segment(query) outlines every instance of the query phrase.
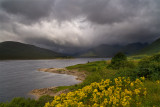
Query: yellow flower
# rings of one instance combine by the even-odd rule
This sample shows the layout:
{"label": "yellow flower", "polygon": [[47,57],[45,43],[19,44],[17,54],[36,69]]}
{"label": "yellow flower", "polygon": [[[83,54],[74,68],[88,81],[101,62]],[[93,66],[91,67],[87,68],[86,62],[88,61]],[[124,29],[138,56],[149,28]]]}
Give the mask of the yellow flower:
{"label": "yellow flower", "polygon": [[[145,89],[142,81],[141,80],[143,79],[135,79],[137,80],[132,82],[131,83],[130,78],[122,77],[117,77],[119,78],[115,78],[113,82],[108,79],[107,80],[103,80],[99,83],[93,83],[90,85],[84,87],[73,92],[70,92],[66,94],[62,94],[58,96],[55,96],[54,100],[50,103],[46,103],[44,107],[104,107],[109,106],[113,107],[122,106],[130,106],[130,103],[134,101],[138,106],[141,106],[141,102],[144,96],[146,96],[147,93],[146,88]],[[114,83],[112,84],[109,83]],[[135,96],[136,93],[136,98]]]}
{"label": "yellow flower", "polygon": [[139,94],[140,92],[140,90],[138,89],[136,89],[134,90],[136,94]]}
{"label": "yellow flower", "polygon": [[156,82],[158,85],[160,82],[158,79]]}
{"label": "yellow flower", "polygon": [[49,104],[51,103],[47,102],[44,107],[49,107],[51,105]]}
{"label": "yellow flower", "polygon": [[141,77],[141,78],[144,82],[145,78],[145,77]]}
{"label": "yellow flower", "polygon": [[99,91],[97,90],[96,88],[93,92],[95,93]]}
{"label": "yellow flower", "polygon": [[132,88],[134,85],[133,81],[130,85]]}

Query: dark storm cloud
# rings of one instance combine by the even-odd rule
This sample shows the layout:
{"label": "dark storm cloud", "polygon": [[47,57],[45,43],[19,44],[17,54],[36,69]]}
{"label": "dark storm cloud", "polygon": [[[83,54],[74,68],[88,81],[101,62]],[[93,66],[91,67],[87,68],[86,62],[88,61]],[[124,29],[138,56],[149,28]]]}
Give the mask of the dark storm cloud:
{"label": "dark storm cloud", "polygon": [[63,20],[75,18],[78,16],[83,16],[87,18],[87,20],[88,20],[94,23],[103,24],[110,23],[121,22],[137,15],[141,12],[146,8],[150,8],[147,6],[151,5],[149,1],[150,0],[57,0],[56,3],[55,7],[54,7],[56,15],[59,16],[58,18]]}
{"label": "dark storm cloud", "polygon": [[6,13],[0,12],[0,22],[8,22],[10,19]]}
{"label": "dark storm cloud", "polygon": [[62,51],[72,51],[83,48],[87,48],[102,44],[125,44],[135,42],[149,42],[159,37],[160,33],[160,0],[0,0],[0,41],[11,40],[15,40],[29,43],[44,47],[51,48],[55,50]]}
{"label": "dark storm cloud", "polygon": [[26,42],[30,44],[31,44],[44,48],[53,50],[57,52],[69,54],[72,54],[83,51],[86,49],[88,49],[83,47],[78,46],[76,47],[70,46],[60,45],[55,43],[49,39],[47,39],[43,37],[39,37],[37,38],[26,38],[25,41]]}
{"label": "dark storm cloud", "polygon": [[[130,0],[130,3],[128,2],[129,0],[121,0],[114,2],[116,1],[110,0],[96,0],[92,2],[92,0],[88,0],[84,5],[83,11],[85,11],[85,13],[88,19],[89,20],[96,23],[100,24],[111,23],[119,22],[125,20],[130,17],[133,17],[136,13],[134,12],[138,4],[137,0],[132,1]],[[133,12],[133,8],[135,8],[134,10]],[[131,4],[133,5],[130,5]]]}
{"label": "dark storm cloud", "polygon": [[43,17],[47,17],[49,14],[51,10],[51,9],[54,5],[54,0],[3,0],[1,4],[1,7],[6,11],[9,13],[17,15],[21,15],[27,18],[28,19],[33,20],[37,20]]}

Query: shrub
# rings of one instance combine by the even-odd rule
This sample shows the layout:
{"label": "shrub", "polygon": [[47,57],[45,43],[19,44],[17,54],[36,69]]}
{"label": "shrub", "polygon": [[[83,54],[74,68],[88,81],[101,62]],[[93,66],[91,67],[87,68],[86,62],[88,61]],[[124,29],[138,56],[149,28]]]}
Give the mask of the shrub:
{"label": "shrub", "polygon": [[62,94],[59,96],[55,96],[55,98],[50,104],[49,102],[45,104],[45,107],[92,107],[101,107],[99,106],[106,107],[113,107],[117,106],[122,107],[137,106],[141,106],[144,99],[147,93],[146,89],[144,86],[142,80],[143,82],[145,78],[137,79],[131,83],[130,78],[121,77],[117,77],[119,78],[115,78],[113,82],[109,79],[105,80],[105,81],[103,80],[99,83],[95,82],[90,85],[86,86],[83,88],[73,92],[70,92],[66,94]]}
{"label": "shrub", "polygon": [[136,68],[131,68],[133,69],[129,68],[121,69],[116,72],[115,77],[120,77],[118,76],[125,77],[130,77],[131,80],[136,80],[136,78],[139,78],[138,73],[138,71],[139,73],[138,68],[134,67]]}
{"label": "shrub", "polygon": [[123,61],[127,61],[127,59],[126,55],[120,52],[118,53],[112,58],[111,63],[111,64],[115,64],[115,63]]}
{"label": "shrub", "polygon": [[33,99],[27,98],[29,99],[22,98],[20,97],[12,99],[12,101],[3,103],[0,103],[0,107],[43,107],[44,106],[46,102],[51,102],[54,98],[55,97],[47,96],[43,96],[41,97],[40,97],[38,101],[37,101]]}
{"label": "shrub", "polygon": [[45,105],[46,102],[51,102],[54,98],[54,97],[47,95],[40,97],[37,102],[38,105]]}
{"label": "shrub", "polygon": [[2,103],[1,102],[0,107],[43,107],[39,105],[39,103],[38,105],[36,101],[28,98],[29,99],[21,98],[15,98],[10,102]]}
{"label": "shrub", "polygon": [[130,68],[134,67],[134,63],[130,61],[128,61],[126,55],[120,52],[118,53],[112,58],[111,62],[108,67],[114,69],[126,68]]}
{"label": "shrub", "polygon": [[141,76],[143,76],[149,79],[156,80],[160,78],[160,54],[155,55],[150,57],[147,57],[143,59],[139,62],[139,70],[138,74],[139,78]]}

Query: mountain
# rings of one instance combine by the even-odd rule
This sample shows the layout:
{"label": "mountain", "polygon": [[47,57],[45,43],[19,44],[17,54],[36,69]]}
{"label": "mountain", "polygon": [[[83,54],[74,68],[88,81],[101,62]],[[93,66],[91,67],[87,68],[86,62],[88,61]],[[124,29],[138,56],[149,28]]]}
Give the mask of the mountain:
{"label": "mountain", "polygon": [[0,58],[1,60],[6,59],[48,59],[53,58],[62,57],[63,55],[52,51],[47,49],[39,48],[41,47],[35,47],[37,46],[22,43],[10,41],[8,41],[0,43]]}
{"label": "mountain", "polygon": [[158,39],[149,45],[138,52],[138,54],[152,54],[160,52],[160,38]]}
{"label": "mountain", "polygon": [[133,44],[124,45],[126,46],[116,45],[110,45],[104,44],[91,49],[84,52],[78,55],[78,57],[113,57],[116,53],[121,52],[125,53],[126,55],[130,55],[135,53],[148,45],[147,43],[131,43]]}
{"label": "mountain", "polygon": [[138,52],[147,46],[148,46],[148,43],[142,43],[136,42],[138,43],[132,43],[122,47],[120,51],[121,52],[122,52],[127,55],[132,55]]}
{"label": "mountain", "polygon": [[85,52],[82,53],[77,56],[82,57],[110,57],[116,53],[118,52],[116,51],[119,51],[121,47],[122,46],[116,45],[108,45],[104,44],[99,46],[98,46],[94,48],[90,49]]}

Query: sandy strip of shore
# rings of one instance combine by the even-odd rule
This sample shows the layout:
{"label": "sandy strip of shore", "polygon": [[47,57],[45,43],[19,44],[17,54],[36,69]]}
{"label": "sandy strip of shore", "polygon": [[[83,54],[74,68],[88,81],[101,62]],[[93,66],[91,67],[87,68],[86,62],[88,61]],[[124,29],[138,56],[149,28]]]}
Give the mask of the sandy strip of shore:
{"label": "sandy strip of shore", "polygon": [[[63,74],[72,75],[78,77],[75,79],[82,81],[86,78],[86,75],[84,71],[82,72],[80,72],[76,70],[69,70],[65,68],[41,68],[43,69],[38,69],[38,71],[47,72],[54,73]],[[55,96],[59,95],[63,93],[67,93],[70,91],[67,89],[57,92],[53,91],[56,90],[56,87],[50,87],[48,88],[36,89],[32,90],[29,94],[34,95],[36,99],[38,99],[42,96],[46,95]]]}

